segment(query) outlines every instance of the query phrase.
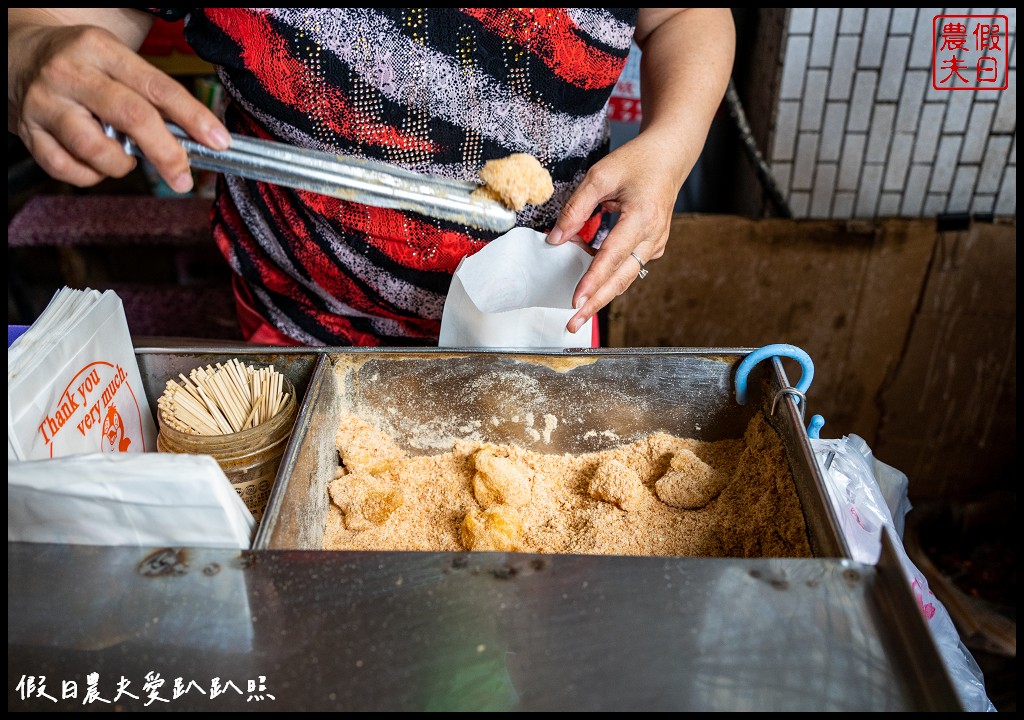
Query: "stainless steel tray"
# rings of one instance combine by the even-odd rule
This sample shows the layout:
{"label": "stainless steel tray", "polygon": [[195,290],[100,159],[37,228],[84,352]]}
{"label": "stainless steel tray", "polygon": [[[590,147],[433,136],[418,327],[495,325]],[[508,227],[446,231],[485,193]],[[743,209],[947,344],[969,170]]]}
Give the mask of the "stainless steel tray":
{"label": "stainless steel tray", "polygon": [[[785,394],[771,413],[777,391],[789,385],[779,361],[755,367],[749,383],[755,391],[743,407],[736,403],[733,381],[737,366],[750,351],[741,349],[682,349],[543,353],[480,351],[454,352],[439,350],[326,352],[313,377],[294,434],[254,547],[274,549],[321,549],[328,507],[327,488],[338,463],[334,437],[342,411],[354,412],[387,428],[409,454],[433,453],[445,439],[469,436],[495,443],[512,442],[543,453],[574,453],[598,451],[660,431],[703,440],[741,438],[750,420],[761,409],[782,438],[802,506],[815,557],[850,557],[825,494],[823,481],[795,403]],[[558,425],[542,437],[531,423],[487,422],[496,416],[540,416],[558,410]]]}
{"label": "stainless steel tray", "polygon": [[[480,371],[503,367],[519,369],[580,409],[580,425],[565,424],[559,447],[588,449],[583,429],[590,413],[608,413],[624,436],[656,425],[703,438],[734,437],[755,407],[764,407],[776,387],[788,384],[778,362],[766,363],[751,376],[751,406],[735,405],[730,374],[746,350],[662,350],[588,353],[568,358],[511,353],[252,348],[137,349],[149,400],[155,401],[168,377],[196,366],[242,356],[253,362],[274,362],[305,395],[267,514],[251,551],[202,548],[128,548],[8,543],[8,710],[113,709],[108,705],[83,705],[87,674],[96,679],[101,697],[113,698],[120,678],[131,682],[118,710],[322,710],[326,711],[515,710],[889,711],[962,709],[888,537],[877,565],[854,563],[837,537],[797,410],[786,396],[773,417],[787,447],[814,547],[814,558],[609,557],[510,553],[340,552],[318,550],[326,504],[323,482],[337,462],[324,430],[346,403],[391,403],[413,414],[422,401],[407,392],[444,365],[455,373],[431,401],[450,403]],[[342,386],[333,367],[340,358],[355,368]],[[204,689],[175,696],[171,687],[178,678]],[[46,695],[25,692],[27,678],[46,681]],[[237,687],[211,698],[212,679]],[[61,696],[62,681],[77,681],[78,696]],[[154,701],[144,688],[155,679],[164,681]],[[359,382],[365,372],[378,373],[375,382]]]}

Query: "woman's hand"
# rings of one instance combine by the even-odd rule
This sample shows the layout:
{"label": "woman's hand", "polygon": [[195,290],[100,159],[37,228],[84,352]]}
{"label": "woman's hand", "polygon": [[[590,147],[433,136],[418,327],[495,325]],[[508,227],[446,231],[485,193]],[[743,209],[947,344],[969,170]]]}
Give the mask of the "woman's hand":
{"label": "woman's hand", "polygon": [[9,8],[8,127],[19,136],[43,170],[56,179],[82,187],[94,185],[108,177],[123,177],[135,167],[136,159],[126,154],[116,141],[105,135],[101,123],[107,123],[131,137],[168,184],[179,193],[190,190],[193,183],[186,152],[166,128],[165,119],[175,122],[199,142],[223,150],[231,141],[227,131],[217,117],[181,84],[140,57],[135,50],[147,34],[153,18],[131,9],[47,9]]}
{"label": "woman's hand", "polygon": [[566,326],[570,332],[575,332],[600,309],[624,292],[638,277],[642,265],[663,256],[667,244],[672,214],[685,172],[670,161],[678,155],[672,148],[663,146],[665,139],[652,132],[641,134],[595,164],[565,205],[553,231],[548,235],[548,242],[554,244],[578,240],[577,234],[598,206],[620,214],[618,221],[605,239],[587,271],[581,279],[573,294],[573,308],[578,311]]}
{"label": "woman's hand", "polygon": [[735,29],[729,8],[641,8],[634,38],[641,50],[641,100],[643,119],[638,136],[594,165],[564,206],[547,241],[553,244],[579,240],[578,232],[599,206],[621,215],[574,291],[573,306],[577,311],[566,326],[572,333],[631,285],[644,265],[665,253],[674,205],[683,183],[698,158],[731,76],[735,45]]}

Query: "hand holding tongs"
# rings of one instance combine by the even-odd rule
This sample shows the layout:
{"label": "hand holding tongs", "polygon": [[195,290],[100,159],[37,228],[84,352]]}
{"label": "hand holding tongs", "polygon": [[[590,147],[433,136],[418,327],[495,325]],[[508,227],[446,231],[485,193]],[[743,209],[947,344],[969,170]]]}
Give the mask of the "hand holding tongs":
{"label": "hand holding tongs", "polygon": [[[494,201],[470,197],[479,186],[474,183],[419,174],[390,164],[291,146],[283,143],[232,134],[230,149],[213,150],[193,140],[178,126],[167,122],[168,128],[186,150],[192,167],[240,176],[244,178],[318,193],[344,200],[380,207],[410,211],[491,231],[504,232],[515,226],[516,217],[513,211]],[[104,133],[119,142],[126,153],[141,158],[143,154],[134,141],[105,123]]]}

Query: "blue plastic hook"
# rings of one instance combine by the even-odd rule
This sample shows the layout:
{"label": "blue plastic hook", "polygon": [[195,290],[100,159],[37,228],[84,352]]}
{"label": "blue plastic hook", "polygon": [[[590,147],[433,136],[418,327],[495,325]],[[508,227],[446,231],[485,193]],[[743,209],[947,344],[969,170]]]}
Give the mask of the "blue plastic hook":
{"label": "blue plastic hook", "polygon": [[[736,387],[736,400],[738,404],[745,405],[748,399],[747,389],[748,377],[751,370],[761,361],[773,357],[788,357],[794,359],[800,364],[802,372],[801,377],[794,387],[805,395],[813,380],[814,370],[813,363],[809,355],[800,348],[789,344],[771,344],[763,347],[750,353],[742,360],[737,369],[735,381]],[[821,415],[814,415],[808,427],[808,433],[810,437],[817,438],[821,428],[825,422]]]}
{"label": "blue plastic hook", "polygon": [[814,375],[813,362],[807,353],[798,347],[787,344],[771,344],[763,347],[748,354],[740,363],[736,372],[736,400],[738,404],[745,405],[747,401],[747,382],[750,371],[761,361],[776,356],[793,358],[798,361],[802,370],[801,378],[795,385],[796,389],[805,394],[810,386]]}
{"label": "blue plastic hook", "polygon": [[824,426],[825,422],[824,418],[818,414],[814,414],[808,426],[808,434],[811,439],[819,439],[820,435],[820,429]]}

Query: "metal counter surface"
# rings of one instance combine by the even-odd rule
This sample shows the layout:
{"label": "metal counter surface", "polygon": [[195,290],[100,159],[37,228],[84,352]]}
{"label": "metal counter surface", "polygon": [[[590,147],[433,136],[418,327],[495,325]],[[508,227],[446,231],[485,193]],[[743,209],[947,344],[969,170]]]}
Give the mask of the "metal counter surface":
{"label": "metal counter surface", "polygon": [[[951,684],[909,597],[889,544],[877,567],[840,559],[763,559],[643,558],[476,553],[162,550],[8,543],[8,710],[344,710],[348,711],[505,710],[605,710],[876,711],[960,709]],[[102,699],[88,702],[90,686]]]}
{"label": "metal counter surface", "polygon": [[[214,349],[136,349],[153,406],[167,379],[198,365],[239,357],[278,365],[305,398],[265,525],[262,538],[247,552],[189,548],[131,548],[8,543],[8,709],[17,711],[376,710],[577,710],[884,711],[961,709],[952,685],[888,537],[878,565],[853,563],[835,533],[795,405],[786,397],[778,420],[789,446],[818,553],[809,559],[650,557],[431,552],[335,552],[318,550],[320,522],[303,531],[303,513],[283,513],[292,494],[322,498],[323,454],[334,454],[333,445],[311,433],[317,418],[331,420],[341,399],[323,350]],[[738,412],[729,399],[729,366],[743,353],[735,350],[705,363],[698,352],[670,352],[661,362],[709,377],[691,402],[704,402],[727,427]],[[579,376],[625,377],[646,391],[648,416],[673,417],[676,381],[640,372],[638,358],[606,355]],[[766,376],[774,384],[788,385],[777,360]],[[372,372],[416,374],[378,361]],[[617,405],[628,421],[631,396],[626,393]],[[459,359],[469,368],[485,356]],[[362,389],[405,387],[378,383]],[[682,431],[693,419],[677,417]]]}

